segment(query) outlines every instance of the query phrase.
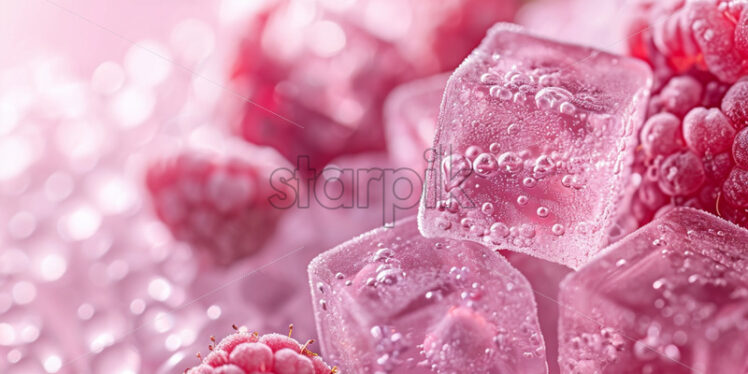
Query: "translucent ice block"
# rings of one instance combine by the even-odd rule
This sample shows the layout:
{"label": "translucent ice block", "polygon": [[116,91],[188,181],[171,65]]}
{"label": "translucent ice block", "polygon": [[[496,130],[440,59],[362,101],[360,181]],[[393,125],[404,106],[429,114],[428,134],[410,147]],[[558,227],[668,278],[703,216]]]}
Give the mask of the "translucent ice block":
{"label": "translucent ice block", "polygon": [[440,156],[431,164],[419,217],[421,231],[426,236],[468,239],[507,249],[523,252],[575,268],[582,265],[603,246],[629,170],[624,162],[632,151],[636,133],[642,121],[651,83],[651,71],[640,61],[587,48],[554,42],[531,35],[514,25],[498,24],[449,79],[440,112],[435,147]]}
{"label": "translucent ice block", "polygon": [[324,357],[346,373],[546,373],[545,350],[532,291],[527,280],[500,255],[476,243],[444,239],[426,239],[419,234],[415,218],[411,217],[391,229],[381,228],[358,237],[318,256],[310,265],[309,270],[316,319]]}
{"label": "translucent ice block", "polygon": [[385,126],[388,150],[392,156],[393,160],[400,165],[411,168],[422,174],[427,164],[426,160],[432,157],[430,150],[433,144],[439,110],[445,86],[450,74],[440,74],[401,85],[388,96],[385,107]]}
{"label": "translucent ice block", "polygon": [[510,264],[522,273],[532,286],[538,309],[538,318],[545,342],[547,360],[550,374],[559,374],[558,359],[558,321],[559,313],[558,296],[560,283],[571,270],[567,267],[517,252],[507,251],[500,252],[508,260]]}
{"label": "translucent ice block", "polygon": [[708,213],[687,208],[678,208],[653,221],[605,250],[602,255],[565,279],[560,292],[560,364],[563,373],[744,373],[748,368],[748,244],[748,231]]}

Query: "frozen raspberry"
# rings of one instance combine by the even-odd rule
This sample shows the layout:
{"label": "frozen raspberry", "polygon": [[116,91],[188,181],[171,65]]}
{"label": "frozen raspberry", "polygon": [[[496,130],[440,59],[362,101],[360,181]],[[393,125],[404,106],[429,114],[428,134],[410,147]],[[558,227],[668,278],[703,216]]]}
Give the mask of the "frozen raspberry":
{"label": "frozen raspberry", "polygon": [[312,167],[318,170],[340,155],[384,150],[383,105],[388,93],[397,85],[418,78],[453,69],[479,43],[488,27],[497,21],[510,19],[518,6],[518,0],[485,1],[481,0],[355,0],[351,1],[281,0],[249,21],[235,63],[231,79],[233,91],[248,100],[229,96],[227,112],[234,116],[228,120],[235,125],[234,131],[252,143],[272,146],[294,164],[298,156],[308,156]]}
{"label": "frozen raspberry", "polygon": [[257,144],[272,146],[294,164],[298,156],[308,156],[312,167],[320,169],[336,156],[384,148],[381,107],[388,92],[411,72],[404,60],[389,43],[379,40],[353,25],[339,14],[328,11],[320,1],[279,1],[263,13],[250,20],[235,61],[231,79],[235,91],[246,97],[247,101],[227,98],[240,106],[227,110],[237,117],[228,119],[236,126],[234,131],[248,141]]}
{"label": "frozen raspberry", "polygon": [[733,83],[748,72],[748,43],[746,25],[748,18],[745,2],[732,0],[638,0],[634,11],[635,17],[630,23],[630,33],[637,36],[630,40],[629,49],[633,55],[646,59],[658,68],[662,56],[668,68],[680,73],[693,69],[708,71],[724,82]]}
{"label": "frozen raspberry", "polygon": [[[258,250],[273,231],[282,209],[276,209],[268,199],[279,192],[272,189],[268,181],[273,171],[279,168],[290,168],[287,162],[271,148],[254,146],[240,141],[228,139],[224,142],[212,144],[215,148],[191,148],[181,152],[175,156],[162,159],[151,165],[146,174],[146,184],[151,196],[158,217],[168,226],[175,238],[185,241],[201,251],[210,262],[225,264]],[[283,189],[284,197],[293,198],[293,191]]]}
{"label": "frozen raspberry", "polygon": [[313,340],[307,341],[303,346],[289,335],[269,334],[260,336],[256,333],[249,333],[243,328],[234,328],[238,331],[226,337],[219,344],[208,346],[211,352],[203,359],[200,365],[185,371],[186,374],[253,374],[257,373],[280,374],[332,374],[336,372],[336,368],[330,368],[319,356],[308,349]]}
{"label": "frozen raspberry", "polygon": [[[640,151],[635,160],[634,169],[641,177],[629,211],[642,225],[676,206],[686,206],[704,210],[723,217],[748,228],[748,135],[748,131],[745,127],[748,116],[748,107],[745,103],[748,98],[748,82],[741,80],[726,88],[714,78],[708,82],[708,77],[698,72],[698,76],[677,76],[671,79],[690,84],[672,84],[668,81],[653,97],[653,101],[662,96],[664,91],[680,87],[691,91],[681,93],[689,98],[688,103],[699,102],[681,118],[672,112],[682,110],[681,106],[654,105],[649,108],[654,110],[640,132]],[[665,94],[677,97],[677,91]],[[699,89],[693,86],[694,81],[700,85]]]}

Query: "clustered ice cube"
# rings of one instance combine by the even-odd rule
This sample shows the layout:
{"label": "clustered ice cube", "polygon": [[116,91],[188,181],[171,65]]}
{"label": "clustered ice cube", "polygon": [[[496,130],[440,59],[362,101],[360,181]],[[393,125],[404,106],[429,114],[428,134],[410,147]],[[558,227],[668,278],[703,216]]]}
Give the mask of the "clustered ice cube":
{"label": "clustered ice cube", "polygon": [[546,373],[546,354],[530,283],[501,256],[476,243],[447,239],[428,239],[419,233],[414,216],[391,229],[380,228],[345,243],[317,257],[309,266],[310,282],[322,348],[327,360],[336,364],[346,373],[427,373],[431,372]]}
{"label": "clustered ice cube", "polygon": [[433,140],[436,130],[436,123],[445,87],[450,74],[441,74],[406,83],[398,87],[389,95],[385,107],[385,128],[388,141],[388,150],[394,159],[402,165],[422,173],[426,168],[429,160],[433,158]]}
{"label": "clustered ice cube", "polygon": [[[416,228],[415,218],[369,232],[318,256],[308,267],[323,354],[347,373],[437,372],[668,373],[745,372],[747,315],[745,267],[748,259],[748,231],[702,210],[675,208],[684,200],[656,199],[660,211],[654,221],[628,235],[651,218],[626,209],[665,195],[676,197],[696,195],[705,183],[722,183],[723,198],[736,207],[745,207],[746,178],[740,174],[746,152],[742,95],[742,81],[729,86],[706,74],[676,74],[655,82],[657,95],[648,100],[653,81],[650,69],[640,61],[587,48],[542,39],[510,24],[494,25],[483,42],[448,79],[438,116],[434,113],[443,75],[411,83],[397,90],[388,103],[390,143],[397,158],[415,168],[427,162],[427,176]],[[424,153],[423,133],[435,132],[434,146]],[[660,173],[641,173],[653,158]]]}
{"label": "clustered ice cube", "polygon": [[[0,189],[14,214],[0,213],[3,229],[0,274],[12,280],[0,286],[0,317],[0,371],[31,372],[102,371],[174,372],[195,364],[189,373],[234,373],[321,374],[350,373],[747,373],[748,365],[748,137],[748,5],[738,0],[629,0],[628,17],[588,17],[620,10],[623,0],[536,0],[517,19],[533,26],[533,33],[512,24],[497,23],[477,48],[465,59],[493,23],[512,18],[521,2],[514,0],[280,0],[254,3],[223,100],[207,95],[200,86],[163,85],[165,94],[189,98],[185,112],[215,100],[236,137],[206,138],[210,123],[193,126],[176,118],[176,127],[149,121],[149,91],[130,65],[142,65],[145,75],[156,75],[145,62],[103,63],[91,79],[99,103],[109,103],[122,128],[109,140],[80,118],[79,85],[53,81],[54,70],[34,72],[38,95],[59,105],[41,109],[44,125],[21,128],[24,95],[0,95],[0,132],[39,142],[1,140],[6,153],[21,160],[0,165]],[[161,154],[148,168],[144,182],[161,225],[151,221],[141,208],[129,186],[93,169],[139,162],[146,141]],[[303,335],[312,335],[315,321],[320,339],[298,343],[288,335],[251,333],[238,328],[195,362],[193,347],[199,336],[235,319],[278,332],[291,316]],[[178,154],[162,155],[173,134],[190,141]],[[53,151],[41,154],[49,128],[64,160]],[[34,269],[49,288],[21,278]],[[321,253],[335,243],[381,224],[385,225]],[[63,239],[62,257],[51,256],[57,235]],[[291,206],[276,207],[270,197],[285,196]],[[22,171],[38,156],[49,164]],[[625,26],[633,33],[625,40],[616,34]],[[310,294],[300,269],[308,266]],[[88,207],[88,194],[104,215]],[[312,352],[311,344],[321,344],[322,357]],[[61,218],[47,205],[61,204]],[[68,165],[46,177],[58,162]],[[101,354],[91,361],[69,358]],[[605,52],[623,50],[635,58]]]}
{"label": "clustered ice cube", "polygon": [[748,268],[748,231],[705,212],[686,208],[679,208],[669,212],[611,246],[599,257],[563,281],[560,294],[561,314],[559,325],[560,343],[560,363],[564,373],[632,373],[741,373],[748,368],[745,357],[748,352]]}
{"label": "clustered ice cube", "polygon": [[446,89],[435,140],[435,149],[442,157],[436,159],[426,182],[426,191],[421,207],[420,224],[425,235],[469,239],[498,248],[512,249],[577,268],[582,265],[601,248],[607,237],[615,207],[623,192],[623,180],[627,180],[629,171],[624,162],[633,150],[635,135],[643,120],[651,77],[649,68],[640,61],[582,47],[564,44],[533,36],[512,25],[500,24],[491,29],[482,43],[451,76]]}

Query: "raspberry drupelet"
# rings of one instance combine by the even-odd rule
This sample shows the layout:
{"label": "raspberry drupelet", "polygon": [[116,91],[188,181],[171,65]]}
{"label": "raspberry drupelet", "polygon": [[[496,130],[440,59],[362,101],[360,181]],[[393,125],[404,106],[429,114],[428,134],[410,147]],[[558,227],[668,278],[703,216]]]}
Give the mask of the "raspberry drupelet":
{"label": "raspberry drupelet", "polygon": [[273,333],[261,336],[257,333],[248,333],[245,327],[240,328],[233,326],[236,332],[226,337],[216,345],[215,339],[211,337],[213,344],[209,346],[210,353],[203,358],[200,354],[196,355],[203,360],[200,365],[185,371],[186,374],[253,374],[257,373],[280,374],[333,374],[337,372],[337,368],[331,368],[318,356],[307,348],[314,340],[310,340],[302,345],[290,336],[294,326],[291,325],[288,336]]}

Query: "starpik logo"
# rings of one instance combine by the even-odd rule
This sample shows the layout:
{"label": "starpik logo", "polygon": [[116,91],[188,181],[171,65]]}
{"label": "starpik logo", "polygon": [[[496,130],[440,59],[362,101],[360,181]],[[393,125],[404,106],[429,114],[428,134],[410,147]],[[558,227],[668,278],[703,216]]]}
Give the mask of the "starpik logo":
{"label": "starpik logo", "polygon": [[[382,224],[388,227],[393,227],[399,213],[410,215],[422,201],[423,209],[468,209],[475,208],[475,204],[463,190],[462,184],[472,172],[469,161],[464,157],[457,157],[451,151],[451,147],[440,147],[439,149],[429,148],[424,153],[425,169],[421,171],[406,167],[343,167],[331,164],[319,171],[311,167],[310,156],[298,156],[295,169],[285,168],[278,168],[270,175],[269,184],[275,193],[269,197],[269,202],[275,209],[308,209],[315,204],[326,209],[379,209],[382,216]],[[423,192],[424,182],[444,187],[433,189],[438,192],[424,197]]]}

